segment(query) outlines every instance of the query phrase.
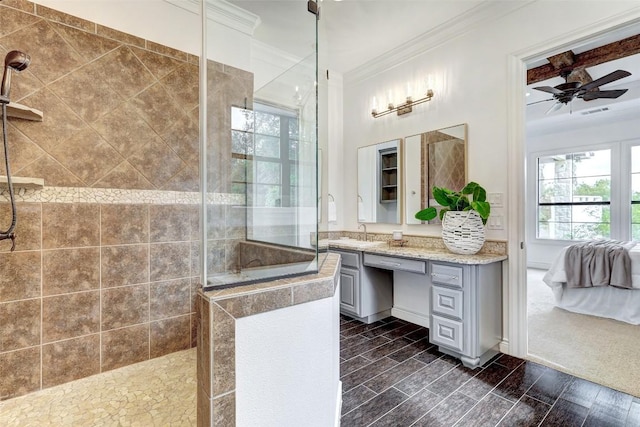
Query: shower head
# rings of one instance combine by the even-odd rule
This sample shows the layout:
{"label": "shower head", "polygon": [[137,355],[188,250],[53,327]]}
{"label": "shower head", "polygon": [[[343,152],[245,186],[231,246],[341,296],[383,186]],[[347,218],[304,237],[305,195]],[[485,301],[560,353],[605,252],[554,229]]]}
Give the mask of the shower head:
{"label": "shower head", "polygon": [[26,69],[30,62],[30,56],[23,52],[14,50],[8,53],[5,57],[4,73],[3,74],[0,90],[0,101],[4,103],[9,103],[9,97],[11,82],[11,76],[12,70],[19,71]]}

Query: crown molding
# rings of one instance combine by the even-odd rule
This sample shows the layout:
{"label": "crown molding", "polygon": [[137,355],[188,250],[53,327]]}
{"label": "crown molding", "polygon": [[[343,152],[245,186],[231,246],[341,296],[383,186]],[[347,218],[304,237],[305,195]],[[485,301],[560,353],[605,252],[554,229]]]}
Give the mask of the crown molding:
{"label": "crown molding", "polygon": [[205,0],[165,0],[166,2],[195,14],[199,15],[201,8],[201,1],[206,1],[207,19],[239,31],[252,37],[255,30],[261,23],[260,17],[250,12],[224,0],[209,1]]}
{"label": "crown molding", "polygon": [[471,31],[481,24],[499,19],[537,0],[528,0],[526,1],[485,1],[461,14],[398,46],[386,52],[345,73],[344,78],[345,83],[354,84],[364,81],[401,64],[413,58]]}

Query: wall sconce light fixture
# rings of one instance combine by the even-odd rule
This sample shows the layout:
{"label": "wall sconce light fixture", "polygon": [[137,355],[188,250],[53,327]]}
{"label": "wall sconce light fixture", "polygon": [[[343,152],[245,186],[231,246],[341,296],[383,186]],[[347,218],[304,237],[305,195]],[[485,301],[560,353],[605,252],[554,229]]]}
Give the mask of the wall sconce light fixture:
{"label": "wall sconce light fixture", "polygon": [[412,112],[413,106],[418,105],[431,100],[434,95],[433,89],[428,89],[424,97],[416,100],[413,100],[411,96],[407,96],[405,102],[396,106],[390,101],[386,110],[378,112],[374,96],[374,105],[371,111],[372,116],[376,118],[395,112],[400,116]]}

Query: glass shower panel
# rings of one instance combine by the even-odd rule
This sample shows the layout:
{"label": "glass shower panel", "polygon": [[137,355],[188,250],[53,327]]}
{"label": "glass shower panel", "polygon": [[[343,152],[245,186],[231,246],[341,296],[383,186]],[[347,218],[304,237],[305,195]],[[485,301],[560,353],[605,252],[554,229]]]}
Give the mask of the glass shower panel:
{"label": "glass shower panel", "polygon": [[[233,286],[282,277],[316,272],[318,268],[318,251],[316,245],[318,229],[318,177],[316,16],[308,11],[306,2],[256,1],[208,1],[209,10],[224,9],[224,13],[207,18],[206,26],[207,57],[205,126],[202,132],[205,138],[204,161],[202,166],[205,203],[201,274],[206,275],[206,288]],[[232,37],[234,30],[223,22],[230,10],[252,24]]]}

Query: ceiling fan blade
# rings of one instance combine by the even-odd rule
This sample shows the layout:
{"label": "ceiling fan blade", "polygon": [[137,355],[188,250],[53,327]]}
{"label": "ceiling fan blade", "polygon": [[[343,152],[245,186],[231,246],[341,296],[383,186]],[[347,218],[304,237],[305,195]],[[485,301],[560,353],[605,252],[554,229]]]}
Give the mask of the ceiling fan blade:
{"label": "ceiling fan blade", "polygon": [[553,104],[549,110],[547,110],[545,114],[549,114],[556,111],[560,109],[564,104],[560,102],[555,102],[557,103]]}
{"label": "ceiling fan blade", "polygon": [[587,91],[598,87],[603,85],[623,78],[631,75],[631,73],[627,71],[623,70],[617,70],[615,71],[584,85],[580,87],[580,90]]}
{"label": "ceiling fan blade", "polygon": [[564,93],[562,90],[557,89],[553,87],[547,86],[543,86],[539,87],[535,87],[532,89],[538,90],[549,93],[554,94],[560,95]]}
{"label": "ceiling fan blade", "polygon": [[628,89],[622,89],[618,90],[614,90],[596,91],[588,92],[581,96],[580,96],[583,100],[588,101],[600,98],[608,98],[613,99],[619,97],[628,91]]}
{"label": "ceiling fan blade", "polygon": [[555,99],[553,98],[548,98],[550,99],[541,100],[526,104],[526,106],[534,105],[539,103],[546,102],[553,100]]}

